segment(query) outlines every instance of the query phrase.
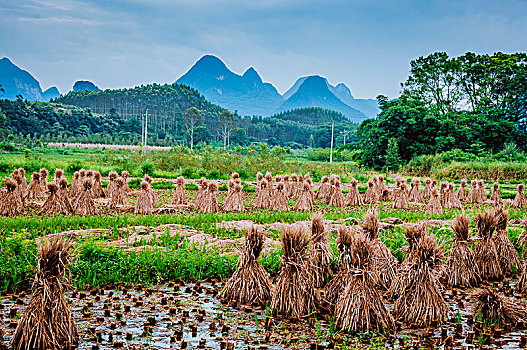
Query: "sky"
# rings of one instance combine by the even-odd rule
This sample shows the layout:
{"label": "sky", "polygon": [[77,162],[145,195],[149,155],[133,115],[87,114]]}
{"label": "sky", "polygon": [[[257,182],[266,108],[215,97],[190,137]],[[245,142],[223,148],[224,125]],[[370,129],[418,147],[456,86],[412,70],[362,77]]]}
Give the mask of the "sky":
{"label": "sky", "polygon": [[76,80],[90,80],[102,88],[121,88],[150,83],[173,83],[203,55],[211,54],[221,58],[230,69],[240,74],[250,67],[254,67],[264,81],[272,83],[283,94],[301,76],[316,74],[327,77],[331,84],[346,83],[355,97],[374,98],[380,94],[395,98],[400,92],[400,83],[407,78],[411,60],[438,51],[445,51],[454,57],[469,51],[480,53],[527,51],[527,0],[379,0],[375,1],[357,0],[266,0],[0,0],[0,57],[8,57],[17,65],[33,74],[45,89],[56,85],[62,93],[68,93]]}

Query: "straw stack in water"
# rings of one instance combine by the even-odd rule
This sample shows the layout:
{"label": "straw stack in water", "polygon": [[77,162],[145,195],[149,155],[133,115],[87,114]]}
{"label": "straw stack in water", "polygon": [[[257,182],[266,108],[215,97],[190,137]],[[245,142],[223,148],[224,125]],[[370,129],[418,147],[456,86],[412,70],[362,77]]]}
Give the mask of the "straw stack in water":
{"label": "straw stack in water", "polygon": [[25,198],[29,200],[36,200],[44,198],[45,196],[40,185],[40,173],[34,172],[32,175],[32,180],[28,186],[26,191]]}
{"label": "straw stack in water", "polygon": [[349,227],[340,226],[338,229],[338,234],[336,242],[339,252],[340,269],[337,273],[326,286],[326,291],[325,298],[328,303],[333,306],[336,304],[339,297],[344,290],[346,283],[346,277],[348,274],[348,270],[351,265],[351,245],[353,237]]}
{"label": "straw stack in water", "polygon": [[65,214],[63,215],[71,214],[71,207],[68,207],[66,203],[63,202],[59,196],[59,187],[56,183],[52,182],[53,183],[48,183],[48,193],[49,191],[48,197],[45,202],[39,214],[49,215],[58,214]]}
{"label": "straw stack in water", "polygon": [[398,263],[397,259],[393,255],[380,238],[380,233],[378,217],[378,212],[374,209],[373,209],[367,213],[361,226],[367,237],[371,242],[373,249],[373,255],[371,265],[371,270],[375,272],[379,275],[379,286],[385,290],[389,290],[393,281],[396,277],[396,270]]}
{"label": "straw stack in water", "polygon": [[359,192],[358,187],[358,182],[355,178],[350,181],[350,188],[348,193],[345,199],[345,203],[343,203],[347,206],[356,206],[358,207],[362,205],[362,198]]}
{"label": "straw stack in water", "polygon": [[245,242],[238,261],[238,268],[225,284],[221,294],[222,301],[226,303],[232,303],[260,307],[264,306],[271,300],[272,286],[268,273],[258,261],[258,258],[262,250],[265,238],[263,232],[257,230],[254,226],[251,229],[245,232]]}
{"label": "straw stack in water", "polygon": [[527,206],[527,199],[524,193],[524,184],[519,184],[517,188],[517,193],[515,197],[511,206],[517,208],[522,208]]}
{"label": "straw stack in water", "polygon": [[460,183],[460,186],[456,193],[456,195],[459,201],[461,202],[465,202],[469,199],[467,199],[466,188],[466,179],[462,179]]}
{"label": "straw stack in water", "polygon": [[92,182],[86,178],[83,183],[83,190],[80,194],[77,201],[76,200],[75,210],[78,215],[97,215],[99,212],[96,206],[91,189],[92,189]]}
{"label": "straw stack in water", "polygon": [[313,279],[314,286],[317,288],[323,288],[327,280],[331,277],[332,273],[331,266],[331,261],[333,257],[333,254],[329,246],[322,217],[317,215],[312,219],[311,226],[311,246],[308,255],[309,266]]}
{"label": "straw stack in water", "polygon": [[173,192],[173,194],[171,204],[174,205],[188,205],[188,203],[185,192],[184,185],[184,178],[180,175],[176,180],[176,186]]}
{"label": "straw stack in water", "polygon": [[494,213],[486,212],[478,214],[475,220],[478,231],[478,237],[480,241],[475,250],[475,256],[481,276],[483,280],[491,281],[500,280],[503,276],[503,271],[502,271],[496,247],[492,238],[492,236],[495,230],[497,222],[496,217]]}
{"label": "straw stack in water", "polygon": [[473,287],[478,285],[481,281],[479,270],[474,254],[469,245],[469,232],[470,220],[467,216],[459,215],[451,227],[454,232],[453,245],[450,256],[448,257],[441,273],[441,279],[444,284],[451,287]]}
{"label": "straw stack in water", "polygon": [[100,172],[96,171],[93,174],[93,186],[92,191],[95,198],[105,198],[106,194],[103,188],[101,180],[101,176]]}
{"label": "straw stack in water", "polygon": [[79,341],[78,331],[64,294],[65,290],[67,266],[73,258],[72,241],[56,240],[53,242],[49,241],[44,243],[40,248],[38,256],[38,268],[32,284],[32,294],[28,305],[22,314],[10,343],[11,349],[55,350],[72,349],[76,348]]}
{"label": "straw stack in water", "polygon": [[282,262],[282,268],[276,280],[276,286],[272,297],[271,308],[281,314],[295,318],[299,318],[310,314],[315,311],[315,288],[307,264],[306,250],[308,246],[308,236],[303,230],[301,226],[290,225],[283,228],[281,232],[281,240],[283,253]]}
{"label": "straw stack in water", "polygon": [[511,298],[500,296],[497,291],[490,287],[482,287],[473,292],[470,297],[471,305],[474,311],[474,317],[479,318],[486,323],[496,323],[501,326],[505,325],[510,326],[516,326],[524,321],[527,316],[527,310],[523,302],[519,302]]}
{"label": "straw stack in water", "polygon": [[16,192],[17,185],[16,181],[9,177],[5,179],[6,191],[1,194],[0,199],[0,215],[13,217],[11,216],[16,216],[24,213],[25,211],[24,207],[24,203],[21,198]]}
{"label": "straw stack in water", "polygon": [[151,197],[148,191],[149,184],[145,181],[142,181],[141,186],[141,191],[140,193],[134,209],[134,213],[137,214],[152,214],[154,210],[153,204],[151,198]]}
{"label": "straw stack in water", "polygon": [[289,211],[285,187],[283,182],[279,182],[276,189],[271,205],[271,209],[275,210],[276,211]]}
{"label": "straw stack in water", "polygon": [[365,235],[359,234],[352,238],[350,248],[350,266],[346,268],[345,287],[343,292],[338,298],[335,309],[335,323],[338,328],[351,332],[367,332],[371,331],[391,333],[395,328],[395,323],[392,316],[384,304],[382,297],[376,289],[377,277],[375,272],[372,268],[372,263],[375,254],[373,244]]}
{"label": "straw stack in water", "polygon": [[496,248],[497,255],[499,259],[501,269],[503,273],[512,272],[513,268],[520,272],[522,267],[517,251],[507,234],[507,225],[509,218],[509,213],[500,207],[493,213],[496,218],[496,231],[491,238],[492,242]]}
{"label": "straw stack in water", "polygon": [[436,279],[436,271],[441,265],[443,255],[443,251],[432,237],[428,236],[424,236],[417,244],[414,260],[407,271],[406,284],[402,293],[401,297],[396,300],[394,304],[393,314],[396,319],[408,325],[416,327],[431,327],[436,326],[445,320],[450,312],[449,308],[443,297],[440,285]]}

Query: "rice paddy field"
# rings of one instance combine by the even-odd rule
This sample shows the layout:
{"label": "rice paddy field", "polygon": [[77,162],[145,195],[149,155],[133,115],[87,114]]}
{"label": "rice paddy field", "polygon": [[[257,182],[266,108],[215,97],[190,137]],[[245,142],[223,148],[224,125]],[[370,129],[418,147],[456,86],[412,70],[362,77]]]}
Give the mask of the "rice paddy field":
{"label": "rice paddy field", "polygon": [[[123,204],[111,209],[107,198],[94,199],[98,215],[41,215],[44,199],[26,201],[24,214],[0,218],[0,348],[11,343],[21,322],[28,322],[24,315],[36,297],[39,278],[46,280],[42,265],[45,244],[65,239],[72,243],[71,260],[56,263],[64,268],[61,288],[65,307],[71,311],[68,320],[79,330],[76,340],[79,349],[183,349],[187,348],[240,349],[330,349],[499,348],[514,349],[526,346],[524,295],[517,284],[522,275],[524,234],[523,221],[527,216],[527,207],[517,208],[511,206],[520,181],[500,181],[501,206],[489,201],[478,204],[463,202],[461,209],[442,208],[442,214],[426,213],[427,203],[410,201],[403,209],[394,209],[392,200],[354,206],[337,207],[315,198],[312,210],[293,211],[297,198],[286,199],[290,211],[255,208],[258,201],[257,182],[249,178],[241,181],[244,212],[200,212],[190,205],[171,206],[176,180],[168,177],[156,177],[149,184],[157,199],[155,214],[133,214],[135,205],[142,195],[141,178],[128,180],[131,190]],[[475,286],[452,287],[440,282],[441,270],[458,242],[452,226],[460,214],[469,217],[468,231],[470,251],[476,251],[481,239],[476,217],[483,212],[493,212],[502,207],[509,213],[505,232],[522,262],[516,264],[496,278],[482,281]],[[402,295],[391,293],[390,288],[379,288],[375,278],[366,273],[376,264],[369,241],[360,239],[368,230],[365,225],[375,210],[380,241],[395,258],[399,275],[412,253],[410,230],[418,224],[426,224],[425,234],[433,238],[429,247],[419,244],[417,250],[425,257],[414,257],[423,285],[433,280],[446,308],[445,313],[430,322],[426,321],[426,311],[416,310],[407,299],[406,312],[416,314],[417,318],[410,322],[408,315],[400,316]],[[284,270],[299,280],[286,293],[299,305],[313,303],[303,315],[283,308],[284,300],[255,303],[239,303],[225,298],[225,290],[229,280],[247,259],[261,266],[268,275],[272,290],[283,290]],[[312,219],[320,215],[323,228],[321,241],[327,241],[328,273],[322,286],[305,287],[312,283],[303,274],[303,262],[315,248],[309,238],[312,234]],[[344,269],[346,248],[351,251],[344,284],[362,283],[357,292],[350,292],[349,303],[341,300],[334,305],[326,301],[331,274],[334,280]],[[475,313],[473,293],[483,286],[490,288],[485,300],[490,309],[504,300],[521,308],[508,313],[487,315],[485,307]],[[360,312],[359,308],[343,311],[357,295],[375,307],[385,309],[392,325],[383,330],[379,329],[381,311]],[[221,207],[230,193],[227,180],[215,180],[217,201]],[[183,187],[189,203],[193,203],[200,187],[198,180],[186,180]],[[343,179],[357,178],[361,196],[367,191],[369,174],[342,174]],[[356,316],[363,325],[370,316],[369,327],[342,327],[342,322]],[[395,173],[385,179],[390,193],[398,186]],[[434,293],[417,288],[409,293],[423,293],[423,301]],[[344,198],[350,189],[347,179],[342,186]],[[288,235],[291,245],[284,250],[283,235]],[[110,179],[103,175],[102,186],[107,187]],[[315,196],[320,185],[317,181],[313,186]],[[258,232],[258,237],[249,238],[249,232]],[[487,197],[491,196],[491,186],[487,183]],[[257,251],[256,256],[247,253],[247,249]],[[430,304],[437,302],[437,297],[431,297]],[[451,181],[458,189],[460,181]]]}

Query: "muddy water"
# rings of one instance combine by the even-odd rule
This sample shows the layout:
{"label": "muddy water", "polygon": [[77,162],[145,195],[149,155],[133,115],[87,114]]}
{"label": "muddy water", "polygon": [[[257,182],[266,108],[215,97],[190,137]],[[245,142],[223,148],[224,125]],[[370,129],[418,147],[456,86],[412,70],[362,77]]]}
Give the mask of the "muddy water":
{"label": "muddy water", "polygon": [[[179,349],[183,348],[202,349],[276,349],[291,348],[320,349],[329,348],[344,343],[350,344],[348,335],[334,334],[330,337],[328,322],[320,318],[294,322],[271,317],[262,310],[238,309],[222,305],[216,297],[221,285],[213,283],[201,283],[193,284],[171,283],[147,288],[133,286],[68,293],[67,297],[71,302],[71,307],[79,329],[81,341],[78,349]],[[452,317],[434,330],[421,330],[401,329],[395,337],[386,338],[383,346],[402,349],[427,348],[479,349],[485,338],[487,348],[519,349],[523,332],[483,326],[473,320],[466,290],[447,290],[444,294],[452,312]],[[4,330],[3,339],[7,343],[12,335],[21,312],[29,301],[29,295],[5,295],[0,298],[0,329]],[[521,296],[513,294],[513,284],[509,287],[500,285],[502,294],[509,294],[521,302]],[[373,342],[368,336],[358,338],[358,347],[364,347]]]}

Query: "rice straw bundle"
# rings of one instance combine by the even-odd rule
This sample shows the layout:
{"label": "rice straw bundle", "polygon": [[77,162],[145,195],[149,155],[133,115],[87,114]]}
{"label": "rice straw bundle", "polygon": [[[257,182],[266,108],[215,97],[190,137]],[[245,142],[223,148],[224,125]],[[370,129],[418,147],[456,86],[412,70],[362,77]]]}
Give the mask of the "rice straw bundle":
{"label": "rice straw bundle", "polygon": [[134,208],[134,213],[137,214],[144,214],[148,215],[153,213],[154,209],[150,194],[148,189],[149,185],[146,181],[142,181],[141,186],[141,192],[139,195],[138,199]]}
{"label": "rice straw bundle", "polygon": [[327,280],[331,277],[332,273],[331,266],[331,261],[333,258],[333,254],[328,244],[328,240],[325,233],[325,229],[322,217],[318,215],[313,217],[311,225],[311,247],[308,253],[308,258],[310,270],[313,280],[314,286],[317,288],[323,288]]}
{"label": "rice straw bundle", "polygon": [[477,182],[478,184],[477,180],[472,180],[471,183],[471,187],[469,190],[468,196],[467,198],[468,202],[476,204],[479,204],[480,202],[480,197],[478,193]]}
{"label": "rice straw bundle", "polygon": [[92,191],[92,183],[87,177],[83,183],[83,190],[80,194],[75,204],[75,210],[78,215],[86,216],[87,215],[98,215],[99,212],[97,208],[93,196]]}
{"label": "rice straw bundle", "polygon": [[379,185],[379,181],[377,176],[373,176],[372,178],[373,184],[373,189],[377,196],[378,198],[380,194],[379,189],[380,191]]}
{"label": "rice straw bundle", "polygon": [[353,178],[350,182],[350,186],[351,186],[345,200],[345,205],[348,206],[355,206],[359,207],[363,204],[362,202],[362,198],[360,194],[357,185],[358,187],[358,182],[357,180]]}
{"label": "rice straw bundle", "polygon": [[430,178],[426,178],[425,181],[425,186],[422,193],[421,194],[420,201],[423,202],[424,202],[430,199],[432,195],[432,181]]}
{"label": "rice straw bundle", "polygon": [[517,251],[507,234],[507,225],[509,218],[509,213],[501,207],[499,207],[494,214],[496,218],[496,231],[494,235],[492,235],[491,239],[496,249],[497,254],[502,272],[505,273],[508,271],[513,272],[513,267],[518,271],[520,271],[522,267]]}
{"label": "rice straw bundle", "polygon": [[125,182],[123,178],[120,175],[115,181],[115,188],[111,191],[113,192],[110,198],[109,204],[109,208],[114,209],[118,206],[126,204],[127,194],[124,187]]}
{"label": "rice straw bundle", "polygon": [[285,175],[283,176],[284,186],[284,194],[285,194],[287,198],[289,198],[289,194],[291,190],[291,183],[289,181],[290,177],[289,175]]}
{"label": "rice straw bundle", "polygon": [[40,171],[40,184],[41,190],[44,194],[47,190],[47,177],[49,173],[47,169],[45,168],[41,168]]}
{"label": "rice straw bundle", "polygon": [[280,182],[277,185],[277,187],[270,208],[276,211],[289,211],[288,202],[285,191],[284,183]]}
{"label": "rice straw bundle", "polygon": [[[109,173],[109,182],[106,190],[108,198],[111,198],[114,194],[116,190],[117,186],[116,185],[116,180],[118,176],[118,175],[116,172],[112,171],[110,172]],[[73,183],[72,186],[73,188]]]}
{"label": "rice straw bundle", "polygon": [[527,310],[523,302],[520,303],[514,299],[500,296],[497,291],[489,287],[482,287],[473,292],[470,297],[471,305],[474,311],[474,317],[484,322],[497,323],[501,326],[506,325],[516,326],[521,322],[523,322],[527,315]]}
{"label": "rice straw bundle", "polygon": [[232,198],[234,194],[234,189],[235,183],[232,179],[228,181],[228,193],[225,199],[224,204],[223,210],[227,212],[233,210],[230,210],[230,206],[232,205]]}
{"label": "rice straw bundle", "polygon": [[44,193],[41,188],[40,183],[40,173],[36,172],[35,171],[32,175],[32,180],[28,186],[26,192],[25,197],[29,200],[35,200],[44,198]]}
{"label": "rice straw bundle", "polygon": [[302,193],[304,186],[304,180],[305,180],[303,175],[302,174],[298,174],[298,181],[296,185],[296,198],[298,198]]}
{"label": "rice straw bundle", "polygon": [[233,193],[228,203],[226,200],[224,207],[224,211],[237,212],[241,212],[245,211],[245,207],[243,203],[243,186],[239,183],[235,183]]}
{"label": "rice straw bundle", "polygon": [[392,298],[401,296],[409,282],[409,270],[416,263],[418,246],[421,239],[427,235],[427,228],[426,223],[422,224],[416,224],[413,226],[405,227],[404,232],[408,246],[404,248],[405,252],[405,258],[400,266],[399,271],[397,271],[389,289],[389,294]]}
{"label": "rice straw bundle", "polygon": [[22,185],[23,181],[22,178],[19,173],[18,169],[13,170],[12,179],[16,182],[17,186],[15,190],[15,194],[24,202],[25,198],[25,192],[22,192]]}
{"label": "rice straw bundle", "polygon": [[256,189],[255,192],[256,194],[260,191],[261,187],[261,182],[263,179],[263,174],[260,172],[258,172],[256,177],[257,179]]}
{"label": "rice straw bundle", "polygon": [[394,189],[393,198],[394,196],[393,208],[396,209],[407,209],[409,206],[408,196],[407,189],[407,184],[405,181],[401,181],[399,185]]}
{"label": "rice straw bundle", "polygon": [[40,247],[38,257],[38,269],[32,283],[32,294],[28,305],[22,314],[10,343],[11,349],[58,350],[76,348],[79,341],[78,331],[64,294],[65,290],[67,266],[73,258],[73,242],[59,239],[53,242],[49,241],[44,243]]}
{"label": "rice straw bundle", "polygon": [[93,175],[93,184],[92,191],[95,199],[96,198],[105,198],[106,196],[105,192],[102,185],[100,172],[94,170]]}
{"label": "rice straw bundle", "polygon": [[328,182],[329,180],[328,176],[324,175],[321,179],[321,184],[317,192],[317,197],[318,199],[322,199],[325,198],[326,194],[330,189],[330,186]]}
{"label": "rice straw bundle", "polygon": [[337,302],[339,295],[343,292],[346,285],[346,277],[348,274],[348,270],[351,265],[351,252],[350,248],[353,236],[349,227],[341,226],[338,229],[338,234],[336,242],[339,252],[340,269],[329,282],[326,287],[325,299],[329,304],[334,306]]}
{"label": "rice straw bundle", "polygon": [[491,195],[490,200],[495,202],[496,203],[501,203],[502,199],[499,190],[499,183],[497,182],[496,181],[493,185],[492,191]]}
{"label": "rice straw bundle", "polygon": [[386,290],[389,290],[393,281],[396,277],[396,270],[398,263],[397,259],[393,255],[380,238],[380,233],[378,217],[378,213],[374,208],[365,215],[364,221],[360,224],[366,236],[371,242],[373,249],[373,253],[371,265],[371,270],[375,272],[379,277],[378,283],[380,287]]}
{"label": "rice straw bundle", "polygon": [[[132,190],[129,186],[128,182],[130,177],[130,173],[129,172],[125,170],[126,171],[122,171],[121,177],[122,177],[124,181],[123,188],[126,193],[128,193],[132,191]],[[151,180],[150,181],[151,183]]]}
{"label": "rice straw bundle", "polygon": [[59,182],[59,189],[57,193],[57,195],[59,199],[62,203],[65,208],[70,212],[68,213],[74,213],[75,211],[69,198],[68,191],[68,183],[66,179],[67,178],[62,178]]}
{"label": "rice straw bundle", "polygon": [[267,180],[263,179],[260,183],[260,188],[257,195],[255,203],[255,207],[258,208],[265,209],[269,209],[271,204],[271,199],[269,195],[269,191],[267,189],[268,184]]}
{"label": "rice straw bundle", "polygon": [[444,207],[447,200],[448,195],[447,190],[448,192],[448,184],[446,181],[442,181],[440,184],[439,190],[440,198],[441,205]]}
{"label": "rice straw bundle", "polygon": [[[158,200],[156,193],[151,185],[153,180],[151,176],[145,175],[144,177],[144,181],[146,181],[148,185],[147,190],[147,192],[154,207],[157,206]],[[127,186],[127,183],[125,179],[125,183]],[[124,187],[125,189],[126,192],[126,187]]]}
{"label": "rice straw bundle", "polygon": [[314,203],[316,196],[314,190],[314,184],[309,174],[309,173],[305,175],[305,181],[309,186],[309,192],[311,197],[311,201]]}
{"label": "rice straw bundle", "polygon": [[335,180],[334,188],[333,189],[329,204],[331,206],[339,207],[343,207],[345,202],[341,187],[340,177],[338,175]]}
{"label": "rice straw bundle", "polygon": [[55,169],[54,176],[54,183],[58,185],[60,181],[64,176],[64,170],[60,169]]}
{"label": "rice straw bundle", "polygon": [[274,198],[274,196],[276,192],[278,183],[283,182],[282,180],[282,176],[278,176],[278,174],[275,178],[275,184],[276,184],[273,190],[272,198],[273,196]]}
{"label": "rice straw bundle", "polygon": [[93,185],[94,175],[94,171],[90,169],[89,168],[86,172],[86,177],[92,184],[92,192],[93,190]]}
{"label": "rice straw bundle", "polygon": [[268,184],[267,189],[269,192],[270,196],[272,196],[273,184],[273,178],[270,172],[266,172],[265,177],[264,177]]}
{"label": "rice straw bundle", "polygon": [[207,212],[216,213],[220,210],[219,206],[217,202],[216,192],[218,188],[217,184],[213,182],[210,182],[208,186],[208,190],[205,192],[201,206],[199,209],[200,212]]}
{"label": "rice straw bundle", "polygon": [[379,187],[379,192],[378,196],[382,196],[383,192],[388,190],[387,185],[386,187],[384,176],[380,175],[379,176],[379,184],[378,189]]}
{"label": "rice straw bundle", "polygon": [[364,195],[364,200],[362,201],[366,204],[372,204],[377,203],[378,199],[376,194],[374,190],[374,184],[372,180],[369,180],[368,183],[368,187]]}
{"label": "rice straw bundle", "polygon": [[450,208],[461,209],[462,205],[454,191],[454,184],[452,183],[448,183],[447,195],[447,199],[445,205],[446,208]]}
{"label": "rice straw bundle", "polygon": [[315,288],[307,264],[306,250],[308,246],[308,237],[301,226],[290,225],[284,226],[281,232],[281,240],[283,253],[282,262],[282,268],[276,280],[276,286],[272,296],[271,309],[276,311],[281,314],[295,318],[299,318],[310,314],[315,311]]}
{"label": "rice straw bundle", "polygon": [[420,192],[420,183],[421,185],[420,179],[416,178],[413,178],[411,182],[411,186],[410,191],[408,195],[408,201],[412,202],[416,202],[419,201],[421,195]]}
{"label": "rice straw bundle", "polygon": [[484,181],[480,179],[478,182],[478,190],[477,192],[479,203],[484,203],[487,199],[485,186]]}
{"label": "rice straw bundle", "polygon": [[503,271],[502,271],[496,247],[492,239],[492,235],[496,227],[497,222],[496,217],[493,213],[487,212],[479,213],[475,220],[478,231],[478,236],[480,241],[475,250],[475,256],[481,276],[483,280],[491,281],[500,280],[503,276]]}
{"label": "rice straw bundle", "polygon": [[19,187],[20,187],[20,191],[24,197],[27,189],[27,184],[25,174],[25,169],[23,168],[19,168],[18,170],[20,178],[22,179],[22,181]]}
{"label": "rice straw bundle", "polygon": [[203,200],[208,189],[208,180],[203,177],[198,181],[199,186],[195,197],[193,202],[193,206],[195,210],[199,210],[199,209],[202,205]]}
{"label": "rice straw bundle", "polygon": [[441,273],[441,279],[444,284],[450,287],[476,287],[481,281],[474,253],[469,246],[469,233],[470,219],[464,215],[459,215],[451,227],[454,232],[453,245],[450,256],[448,257]]}
{"label": "rice straw bundle", "polygon": [[4,182],[6,187],[6,191],[1,195],[0,199],[0,215],[12,217],[25,213],[24,204],[19,194],[16,194],[17,182],[11,178],[7,177]]}
{"label": "rice straw bundle", "polygon": [[346,269],[347,273],[345,280],[346,284],[343,292],[338,298],[335,309],[335,323],[337,328],[345,330],[349,332],[366,332],[373,331],[390,333],[395,330],[395,323],[393,317],[387,309],[381,296],[376,288],[376,275],[372,268],[372,262],[374,258],[374,248],[371,241],[365,235],[359,234],[354,237],[351,241],[350,250],[350,266]]}
{"label": "rice straw bundle", "polygon": [[382,193],[381,198],[380,196],[379,200],[385,202],[391,200],[391,195],[388,189],[386,188]]}
{"label": "rice straw bundle", "polygon": [[310,193],[310,188],[309,184],[303,182],[304,186],[302,193],[299,196],[297,203],[295,205],[294,210],[297,211],[309,211],[313,210],[313,204]]}
{"label": "rice straw bundle", "polygon": [[184,179],[181,175],[176,180],[176,186],[173,192],[173,194],[171,204],[174,205],[188,205],[188,203],[185,192],[184,185]]}
{"label": "rice straw bundle", "polygon": [[459,201],[461,202],[465,202],[468,200],[466,192],[466,179],[462,179],[460,183],[460,186],[456,193],[456,195]]}
{"label": "rice straw bundle", "polygon": [[[79,193],[80,183],[80,175],[78,171],[75,171],[74,174],[73,178],[72,183],[68,191],[69,198],[70,197],[74,197]],[[108,186],[108,191],[110,197],[110,187],[112,184],[112,172],[110,172],[110,182]],[[116,173],[115,176],[116,178]]]}
{"label": "rice straw bundle", "polygon": [[436,214],[437,214],[441,215],[443,211],[442,210],[441,202],[439,193],[437,189],[438,188],[433,188],[432,191],[431,198],[429,202],[426,206],[425,209],[425,213]]}
{"label": "rice straw bundle", "polygon": [[331,200],[331,198],[335,189],[336,176],[333,173],[331,176],[330,174],[329,181],[328,190],[326,191],[325,196],[322,200],[325,204],[329,204]]}
{"label": "rice straw bundle", "polygon": [[523,207],[527,206],[527,199],[524,193],[524,184],[519,184],[517,188],[517,193],[515,197],[511,206],[517,208],[523,208]]}
{"label": "rice straw bundle", "polygon": [[265,306],[267,302],[271,300],[272,294],[272,285],[268,273],[258,261],[258,258],[262,250],[265,238],[262,230],[258,231],[254,226],[245,232],[245,240],[243,249],[240,253],[238,264],[238,268],[225,284],[221,293],[222,302],[229,303],[233,303],[251,306],[261,307]]}
{"label": "rice straw bundle", "polygon": [[72,208],[67,206],[60,198],[58,192],[60,187],[54,182],[48,184],[48,190],[49,194],[39,214],[44,215],[49,215],[60,214],[67,215],[73,212],[69,210]]}
{"label": "rice straw bundle", "polygon": [[440,267],[443,256],[443,251],[432,237],[428,236],[424,236],[418,243],[413,262],[408,269],[403,272],[407,274],[406,280],[406,284],[400,298],[395,301],[393,312],[395,318],[408,325],[419,327],[430,327],[438,324],[444,321],[450,312],[449,308],[443,297],[441,288],[436,278],[436,270]]}

